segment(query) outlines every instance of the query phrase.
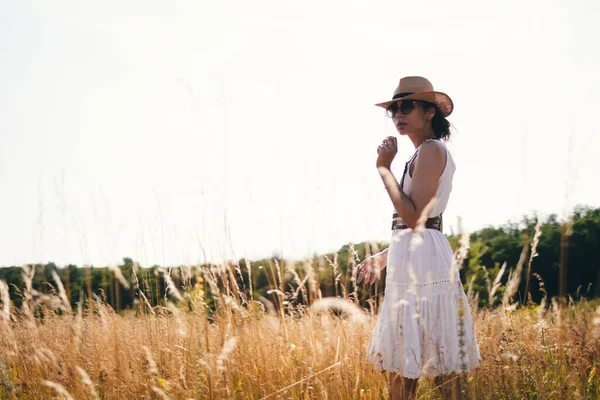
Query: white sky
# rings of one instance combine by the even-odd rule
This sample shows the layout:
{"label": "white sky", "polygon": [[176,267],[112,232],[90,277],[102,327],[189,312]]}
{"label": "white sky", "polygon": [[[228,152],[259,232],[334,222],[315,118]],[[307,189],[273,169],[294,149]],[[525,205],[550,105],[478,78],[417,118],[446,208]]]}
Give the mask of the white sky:
{"label": "white sky", "polygon": [[[430,0],[425,2],[309,1],[150,1],[46,2],[0,0],[0,266],[45,262],[105,265],[129,256],[144,265],[196,263],[230,256],[263,258],[278,250],[288,259],[334,250],[349,242],[389,239],[392,207],[375,168],[376,145],[395,128],[373,104],[390,98],[400,76],[423,75],[454,99],[455,111],[450,119],[457,129],[451,147],[458,169],[445,219],[447,232],[455,228],[458,215],[468,231],[517,219],[533,211],[562,215],[578,203],[600,206],[599,161],[600,91],[600,3],[593,1],[542,1],[466,2]],[[413,147],[404,137],[394,165],[398,176]]]}

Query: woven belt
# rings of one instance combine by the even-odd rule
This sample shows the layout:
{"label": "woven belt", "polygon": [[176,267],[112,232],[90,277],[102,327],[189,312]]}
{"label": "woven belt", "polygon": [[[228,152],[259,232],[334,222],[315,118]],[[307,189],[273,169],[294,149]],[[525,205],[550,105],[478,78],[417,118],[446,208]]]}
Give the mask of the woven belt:
{"label": "woven belt", "polygon": [[[439,216],[430,218],[426,220],[425,227],[427,229],[432,229],[442,231],[443,225],[442,215],[440,214]],[[396,213],[394,213],[392,223],[392,230],[399,229],[407,229],[409,228],[404,222],[400,216]]]}

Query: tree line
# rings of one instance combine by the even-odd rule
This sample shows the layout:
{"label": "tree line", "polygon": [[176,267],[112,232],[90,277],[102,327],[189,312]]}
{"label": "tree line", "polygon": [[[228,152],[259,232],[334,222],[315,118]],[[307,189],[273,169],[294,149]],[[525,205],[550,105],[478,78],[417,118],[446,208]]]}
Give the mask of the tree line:
{"label": "tree line", "polygon": [[[31,265],[26,268],[15,266],[0,268],[0,279],[8,283],[11,302],[17,307],[21,305],[28,278],[34,293],[41,297],[59,291],[61,284],[73,308],[81,301],[100,299],[118,311],[135,308],[142,301],[150,308],[166,304],[167,297],[175,291],[203,296],[210,307],[216,291],[225,290],[245,299],[261,300],[267,303],[286,302],[311,303],[316,297],[339,296],[354,299],[366,307],[370,306],[369,299],[379,299],[385,288],[385,273],[373,287],[355,286],[352,276],[354,267],[367,256],[385,249],[389,244],[381,241],[345,245],[334,253],[318,255],[303,261],[288,261],[276,258],[250,261],[243,259],[222,265],[210,264],[164,268],[156,265],[142,268],[130,258],[124,258],[120,266],[104,267],[67,265],[60,267],[52,263]],[[493,307],[489,296],[492,282],[505,283],[511,274],[519,273],[521,277],[516,299],[522,304],[532,301],[538,303],[545,295],[578,298],[600,297],[600,208],[577,206],[566,221],[561,220],[554,214],[541,221],[535,216],[524,216],[520,222],[509,222],[500,226],[483,228],[464,237],[459,234],[447,235],[453,249],[457,253],[461,246],[468,246],[468,252],[459,257],[461,278],[466,290],[478,293],[479,307]],[[517,268],[522,257],[521,268]]]}

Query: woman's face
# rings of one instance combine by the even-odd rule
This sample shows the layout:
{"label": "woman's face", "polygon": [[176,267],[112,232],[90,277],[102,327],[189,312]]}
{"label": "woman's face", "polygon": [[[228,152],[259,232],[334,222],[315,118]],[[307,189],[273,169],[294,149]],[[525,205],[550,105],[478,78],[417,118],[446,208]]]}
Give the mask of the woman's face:
{"label": "woman's face", "polygon": [[416,134],[420,134],[424,133],[428,122],[433,116],[434,111],[431,109],[425,110],[420,102],[412,100],[405,100],[393,104],[387,109],[387,113],[391,118],[396,128],[400,135]]}

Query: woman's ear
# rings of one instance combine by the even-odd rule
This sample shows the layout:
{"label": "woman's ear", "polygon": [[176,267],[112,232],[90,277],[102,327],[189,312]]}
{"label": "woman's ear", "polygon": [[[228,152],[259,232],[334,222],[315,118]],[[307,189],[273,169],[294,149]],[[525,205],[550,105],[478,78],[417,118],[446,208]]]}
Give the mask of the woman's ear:
{"label": "woman's ear", "polygon": [[435,108],[433,107],[428,107],[425,114],[426,115],[426,119],[431,122],[435,115]]}

